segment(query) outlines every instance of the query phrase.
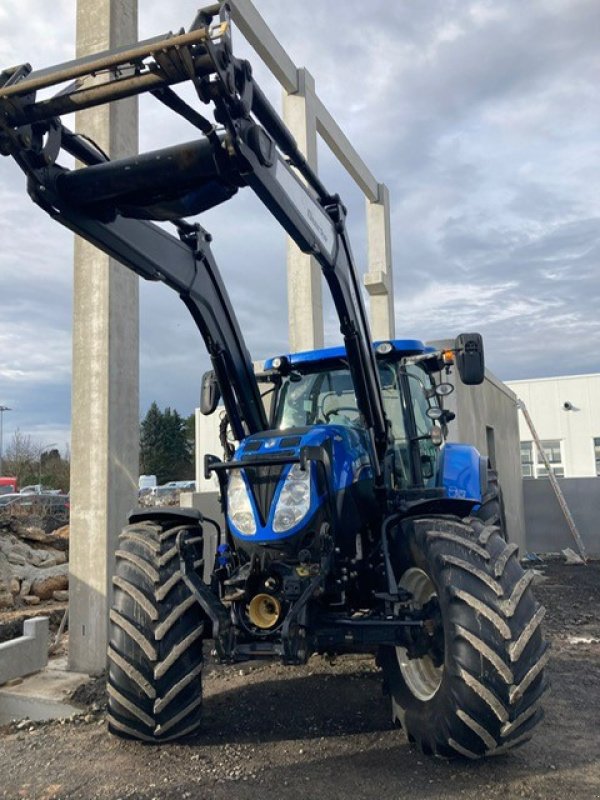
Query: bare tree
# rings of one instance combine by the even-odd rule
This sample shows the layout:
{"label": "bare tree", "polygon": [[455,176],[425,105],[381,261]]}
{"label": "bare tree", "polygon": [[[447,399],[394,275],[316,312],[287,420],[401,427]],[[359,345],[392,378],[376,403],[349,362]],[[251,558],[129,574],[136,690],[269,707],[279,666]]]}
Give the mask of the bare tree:
{"label": "bare tree", "polygon": [[40,443],[29,435],[22,433],[18,428],[8,443],[3,460],[6,474],[17,478],[18,485],[22,486],[31,483],[37,483],[38,467],[42,449]]}

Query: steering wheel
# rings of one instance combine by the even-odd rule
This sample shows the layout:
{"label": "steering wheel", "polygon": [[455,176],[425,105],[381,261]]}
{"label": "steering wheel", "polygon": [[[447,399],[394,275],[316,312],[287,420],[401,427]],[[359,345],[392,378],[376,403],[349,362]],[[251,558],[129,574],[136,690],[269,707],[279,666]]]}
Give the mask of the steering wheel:
{"label": "steering wheel", "polygon": [[356,407],[348,407],[340,406],[326,412],[323,412],[323,417],[328,424],[332,415],[336,415],[342,411],[348,411],[352,412],[356,414],[357,410]]}

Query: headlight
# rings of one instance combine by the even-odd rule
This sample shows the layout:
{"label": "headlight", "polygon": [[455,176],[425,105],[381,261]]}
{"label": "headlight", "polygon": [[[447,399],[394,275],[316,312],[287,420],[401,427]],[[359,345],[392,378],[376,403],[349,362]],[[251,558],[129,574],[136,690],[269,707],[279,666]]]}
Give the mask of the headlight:
{"label": "headlight", "polygon": [[244,479],[239,471],[233,471],[229,479],[227,494],[227,509],[229,518],[235,527],[242,533],[248,535],[252,535],[256,533],[256,523],[247,488]]}
{"label": "headlight", "polygon": [[304,518],[309,511],[311,499],[310,467],[302,471],[299,464],[294,464],[288,472],[278,500],[273,521],[273,532],[284,532],[292,528]]}

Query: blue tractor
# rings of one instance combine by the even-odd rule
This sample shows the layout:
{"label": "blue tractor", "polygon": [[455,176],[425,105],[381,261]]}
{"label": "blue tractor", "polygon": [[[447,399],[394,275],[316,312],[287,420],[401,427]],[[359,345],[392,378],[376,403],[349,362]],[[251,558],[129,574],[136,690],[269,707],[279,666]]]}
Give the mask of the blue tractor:
{"label": "blue tractor", "polygon": [[[379,660],[394,719],[424,754],[473,758],[500,753],[527,740],[542,715],[539,700],[545,689],[546,648],[540,626],[544,612],[530,593],[531,575],[520,568],[516,546],[507,541],[497,480],[473,446],[444,443],[453,413],[443,406],[453,366],[467,385],[484,381],[483,346],[478,334],[462,334],[449,351],[438,351],[413,339],[373,342],[345,224],[346,211],[339,197],[329,193],[302,155],[294,139],[253,78],[250,65],[232,55],[227,3],[217,3],[199,12],[189,30],[33,73],[27,63],[0,73],[0,153],[12,156],[28,178],[28,194],[50,215],[148,280],[159,280],[180,294],[198,327],[213,365],[202,381],[201,411],[211,414],[222,398],[227,430],[223,430],[224,458],[206,456],[205,471],[218,477],[225,523],[177,507],[134,509],[122,534],[116,559],[108,657],[109,731],[118,736],[158,743],[194,734],[201,726],[203,645],[208,639],[223,663],[267,658],[298,666],[315,654],[372,653]],[[314,255],[330,288],[344,344],[338,348],[273,357],[257,376],[203,227],[188,219],[229,199],[242,187],[250,187],[303,251]],[[197,129],[197,139],[160,150],[112,161],[90,138],[69,131],[60,118],[69,112],[148,91]],[[214,108],[211,121],[171,88],[190,79],[200,102]],[[208,583],[204,578],[206,526],[216,528],[218,544]],[[37,91],[70,81],[54,97],[37,99]],[[84,165],[75,171],[60,162],[66,152]],[[101,83],[84,80],[88,75],[103,76]]]}

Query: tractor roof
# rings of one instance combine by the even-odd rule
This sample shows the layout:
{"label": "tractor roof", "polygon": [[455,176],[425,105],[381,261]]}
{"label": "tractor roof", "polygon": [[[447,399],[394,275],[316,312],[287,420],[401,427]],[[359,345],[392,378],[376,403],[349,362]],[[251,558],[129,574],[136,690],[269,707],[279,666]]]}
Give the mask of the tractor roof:
{"label": "tractor roof", "polygon": [[[302,368],[302,366],[311,366],[338,362],[346,358],[346,351],[344,346],[334,347],[289,354],[285,354],[284,358],[288,360],[291,367],[296,368]],[[380,355],[386,355],[388,360],[396,360],[404,356],[415,355],[431,352],[435,352],[435,348],[427,346],[420,340],[412,339],[392,339],[373,342],[373,348],[377,351],[380,345],[391,344],[391,350]],[[275,357],[266,360],[264,367],[266,370],[275,368]]]}

